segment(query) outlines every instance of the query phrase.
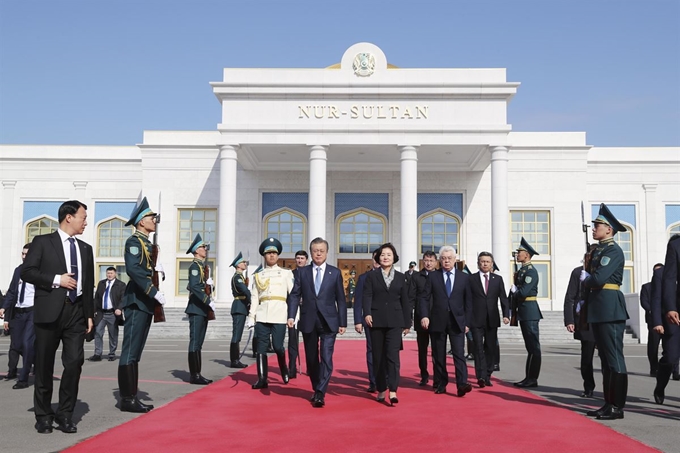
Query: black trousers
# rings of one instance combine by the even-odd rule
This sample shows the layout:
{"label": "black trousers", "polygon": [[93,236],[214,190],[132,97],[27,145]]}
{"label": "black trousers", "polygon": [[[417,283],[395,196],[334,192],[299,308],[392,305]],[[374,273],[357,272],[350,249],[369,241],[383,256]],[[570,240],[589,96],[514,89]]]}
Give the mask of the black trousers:
{"label": "black trousers", "polygon": [[34,404],[35,416],[37,420],[50,420],[55,414],[51,406],[55,357],[60,341],[62,345],[62,364],[64,368],[61,378],[59,392],[59,403],[56,415],[63,417],[70,417],[74,410],[78,395],[79,381],[84,360],[84,353],[83,346],[85,337],[86,323],[83,313],[82,301],[75,304],[65,303],[59,316],[55,322],[49,323],[35,323],[35,375]]}
{"label": "black trousers", "polygon": [[14,309],[13,313],[13,317],[10,323],[11,343],[10,341],[9,368],[11,372],[17,369],[19,354],[23,355],[23,366],[18,378],[18,381],[27,382],[31,368],[34,362],[35,354],[34,348],[35,340],[35,331],[32,310],[25,312],[19,312]]}
{"label": "black trousers", "polygon": [[661,341],[661,335],[657,332],[653,330],[653,326],[648,324],[648,333],[647,354],[650,367],[650,371],[656,371],[658,368],[659,359],[658,357],[659,345]]}
{"label": "black trousers", "polygon": [[465,332],[460,330],[449,312],[449,319],[445,332],[432,332],[432,350],[434,365],[434,381],[445,388],[449,381],[446,362],[447,344],[447,337],[450,339],[453,355],[454,366],[456,374],[456,383],[458,387],[467,384],[468,376],[465,354]]}
{"label": "black trousers", "polygon": [[475,373],[477,379],[489,380],[492,374],[495,361],[496,350],[497,344],[497,327],[475,327],[471,329],[475,349],[474,354]]}
{"label": "black trousers", "polygon": [[580,369],[585,391],[593,391],[595,387],[593,364],[594,353],[596,345],[595,341],[591,341],[581,340],[581,354]]}
{"label": "black trousers", "polygon": [[288,328],[288,364],[290,373],[297,372],[297,363],[299,355],[299,331],[294,327],[292,328]]}
{"label": "black trousers", "polygon": [[373,364],[373,353],[371,332],[371,328],[363,320],[362,323],[366,340],[366,360],[369,382],[369,386],[376,387],[375,374]]}
{"label": "black trousers", "polygon": [[428,348],[430,341],[430,332],[424,331],[416,330],[416,336],[418,352],[418,363],[420,374],[422,379],[429,379],[428,364]]}
{"label": "black trousers", "polygon": [[400,327],[389,328],[387,327],[377,327],[373,326],[371,329],[371,335],[373,362],[374,371],[376,382],[376,388],[379,392],[383,392],[388,389],[393,392],[397,391],[399,383],[400,363],[399,353],[401,346],[401,335],[404,329]]}

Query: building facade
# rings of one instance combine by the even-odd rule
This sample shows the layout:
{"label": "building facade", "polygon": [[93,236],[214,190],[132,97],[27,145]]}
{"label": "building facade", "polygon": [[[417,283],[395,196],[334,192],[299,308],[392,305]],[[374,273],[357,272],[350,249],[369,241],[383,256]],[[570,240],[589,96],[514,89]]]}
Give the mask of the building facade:
{"label": "building facade", "polygon": [[184,253],[196,232],[209,241],[219,305],[230,305],[229,264],[239,250],[250,257],[252,269],[259,264],[258,246],[262,239],[273,234],[284,243],[283,261],[292,259],[297,249],[306,249],[310,240],[320,235],[330,241],[329,261],[344,269],[364,265],[372,249],[388,240],[396,245],[401,264],[419,260],[424,252],[451,243],[474,272],[478,252],[492,251],[506,281],[512,278],[512,252],[523,235],[540,254],[533,261],[540,273],[539,300],[542,310],[561,310],[570,271],[580,263],[585,249],[580,206],[585,203],[585,220],[589,224],[600,202],[606,202],[628,230],[617,237],[627,255],[625,293],[635,293],[650,277],[653,264],[662,260],[669,234],[680,232],[680,148],[604,148],[588,146],[584,132],[515,132],[507,122],[507,106],[520,84],[506,81],[506,69],[404,69],[389,65],[381,49],[369,43],[360,43],[348,48],[338,64],[324,69],[225,69],[222,81],[210,83],[223,111],[221,121],[213,131],[145,131],[142,144],[134,146],[0,145],[0,179],[2,183],[0,238],[0,287],[6,287],[23,245],[36,235],[56,229],[57,209],[62,201],[77,198],[88,205],[89,224],[82,239],[93,244],[100,277],[110,264],[124,269],[122,249],[130,229],[123,226],[141,193],[161,215],[158,238],[167,279],[162,285],[171,305],[184,306],[190,257]]}

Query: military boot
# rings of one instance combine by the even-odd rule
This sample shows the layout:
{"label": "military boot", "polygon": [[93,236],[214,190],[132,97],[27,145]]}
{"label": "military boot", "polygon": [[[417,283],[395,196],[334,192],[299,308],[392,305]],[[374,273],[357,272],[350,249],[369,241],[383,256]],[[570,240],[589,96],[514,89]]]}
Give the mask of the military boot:
{"label": "military boot", "polygon": [[286,361],[285,352],[281,351],[276,353],[279,366],[284,384],[288,384],[289,382],[289,376],[288,367]]}
{"label": "military boot", "polygon": [[230,368],[245,368],[248,366],[240,362],[240,357],[239,345],[238,343],[230,343]]}
{"label": "military boot", "polygon": [[120,402],[120,410],[125,412],[142,413],[149,412],[151,409],[141,403],[136,397],[136,385],[134,381],[135,377],[134,368],[134,364],[118,366],[118,375],[119,391],[121,399]]}
{"label": "military boot", "polygon": [[190,373],[190,383],[196,385],[206,385],[212,382],[200,375],[200,370],[199,351],[193,352],[188,352],[188,358]]}
{"label": "military boot", "polygon": [[267,374],[268,376],[268,363],[266,354],[257,354],[256,361],[257,365],[258,381],[254,384],[252,386],[253,389],[260,389],[268,387]]}

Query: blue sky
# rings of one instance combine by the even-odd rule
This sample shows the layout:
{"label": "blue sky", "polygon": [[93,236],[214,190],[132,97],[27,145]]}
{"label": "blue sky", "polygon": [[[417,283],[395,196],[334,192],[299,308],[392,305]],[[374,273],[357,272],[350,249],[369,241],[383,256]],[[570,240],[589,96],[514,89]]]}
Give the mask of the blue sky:
{"label": "blue sky", "polygon": [[141,143],[143,130],[214,130],[220,121],[220,106],[208,82],[221,80],[224,67],[324,67],[338,62],[347,47],[366,40],[380,46],[391,63],[401,67],[506,67],[508,80],[523,83],[509,107],[509,121],[515,131],[586,131],[588,144],[599,146],[680,146],[680,0],[515,0],[367,1],[87,0],[0,0],[0,143],[33,144],[81,144],[126,145]]}

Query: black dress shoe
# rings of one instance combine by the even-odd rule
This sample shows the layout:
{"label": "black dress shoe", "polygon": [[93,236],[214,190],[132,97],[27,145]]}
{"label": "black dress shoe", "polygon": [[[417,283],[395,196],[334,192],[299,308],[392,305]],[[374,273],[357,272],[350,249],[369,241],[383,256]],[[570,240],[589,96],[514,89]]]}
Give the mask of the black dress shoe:
{"label": "black dress shoe", "polygon": [[593,398],[593,391],[591,390],[584,390],[580,396],[580,397],[585,398]]}
{"label": "black dress shoe", "polygon": [[374,393],[376,392],[376,388],[375,386],[371,384],[366,390],[366,391],[370,393]]}
{"label": "black dress shoe", "polygon": [[207,385],[213,382],[212,380],[206,378],[199,374],[195,375],[190,376],[190,383],[196,385]]}
{"label": "black dress shoe", "polygon": [[154,406],[142,404],[136,397],[128,397],[122,399],[120,405],[120,410],[124,412],[141,413],[148,413]]}
{"label": "black dress shoe", "polygon": [[237,360],[235,361],[231,361],[230,363],[230,367],[232,368],[236,368],[240,369],[245,368],[248,366],[239,361],[241,360]]}
{"label": "black dress shoe", "polygon": [[114,361],[116,360],[116,356],[114,355],[109,355],[108,357],[108,361]]}
{"label": "black dress shoe", "polygon": [[446,386],[439,386],[435,388],[434,393],[437,394],[445,394],[446,392]]}
{"label": "black dress shoe", "polygon": [[609,420],[624,419],[624,413],[623,409],[617,407],[612,405],[608,410],[597,416],[597,419],[602,420]]}
{"label": "black dress shoe", "polygon": [[585,415],[592,417],[598,417],[607,411],[610,410],[611,405],[609,403],[605,403],[602,407],[596,410],[587,411]]}
{"label": "black dress shoe", "polygon": [[24,389],[28,387],[28,385],[27,381],[17,381],[17,383],[13,385],[12,389]]}
{"label": "black dress shoe", "polygon": [[538,384],[536,380],[528,379],[526,381],[514,384],[516,386],[522,388],[533,388],[538,387]]}
{"label": "black dress shoe", "polygon": [[418,385],[422,387],[427,385],[429,381],[429,378],[425,377],[423,379],[422,377]]}
{"label": "black dress shoe", "polygon": [[89,361],[94,362],[98,362],[102,360],[102,356],[100,355],[96,355],[96,354],[86,359]]}
{"label": "black dress shoe", "polygon": [[478,379],[477,383],[480,388],[482,388],[486,387],[486,381],[483,379]]}
{"label": "black dress shoe", "polygon": [[70,417],[60,417],[58,416],[54,418],[57,425],[57,429],[65,433],[77,433],[77,428],[76,424],[72,421]]}
{"label": "black dress shoe", "polygon": [[493,371],[500,371],[500,365],[498,364],[494,364],[493,369]]}
{"label": "black dress shoe", "polygon": [[655,388],[654,393],[653,392],[655,403],[661,405],[664,403],[665,395],[665,389],[661,389]]}
{"label": "black dress shoe", "polygon": [[38,433],[44,434],[45,433],[51,433],[53,432],[53,428],[52,421],[50,420],[40,420],[36,422],[35,427]]}
{"label": "black dress shoe", "polygon": [[18,378],[17,377],[17,371],[16,370],[12,371],[9,371],[3,379],[3,380],[7,381]]}
{"label": "black dress shoe", "polygon": [[251,386],[252,389],[259,389],[268,388],[268,381],[265,379],[259,379],[256,383]]}
{"label": "black dress shoe", "polygon": [[319,408],[324,406],[325,405],[325,401],[323,393],[319,392],[316,392],[314,400],[312,402],[313,407],[315,407]]}
{"label": "black dress shoe", "polygon": [[462,397],[466,394],[470,392],[472,389],[472,385],[468,383],[465,384],[457,387],[457,395],[458,397]]}
{"label": "black dress shoe", "polygon": [[492,387],[493,385],[492,381],[490,379],[486,379],[485,381],[485,385],[488,387]]}
{"label": "black dress shoe", "polygon": [[513,383],[514,386],[519,387],[523,386],[523,385],[528,379],[529,378],[524,378],[524,379],[518,382]]}

